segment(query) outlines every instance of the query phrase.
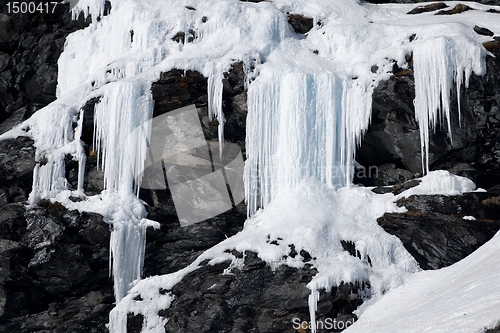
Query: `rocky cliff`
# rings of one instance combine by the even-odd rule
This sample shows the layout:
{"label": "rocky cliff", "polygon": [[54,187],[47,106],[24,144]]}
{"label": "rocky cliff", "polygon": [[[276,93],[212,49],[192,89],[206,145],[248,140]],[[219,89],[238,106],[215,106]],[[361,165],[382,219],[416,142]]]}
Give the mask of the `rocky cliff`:
{"label": "rocky cliff", "polygon": [[[0,332],[105,332],[109,312],[114,306],[112,281],[109,277],[109,227],[99,215],[69,211],[60,204],[43,201],[36,206],[26,206],[33,176],[34,158],[33,140],[20,137],[0,142]],[[471,253],[494,235],[500,226],[500,49],[492,44],[485,77],[472,76],[469,89],[461,88],[461,119],[459,127],[456,96],[452,100],[453,141],[440,128],[431,136],[431,169],[443,169],[469,177],[489,192],[467,194],[461,197],[413,196],[400,201],[409,211],[403,214],[385,214],[378,222],[388,232],[396,235],[424,269],[436,269],[450,265]],[[177,300],[161,314],[170,318],[166,332],[289,332],[293,325],[293,317],[308,320],[308,283],[316,271],[310,264],[299,270],[283,266],[274,271],[252,253],[234,253],[245,258],[244,268],[231,275],[222,274],[229,263],[205,267],[189,275],[172,290]],[[0,135],[55,99],[58,59],[68,34],[87,25],[89,21],[69,19],[68,5],[58,5],[53,15],[39,14],[7,15],[5,0],[0,5]],[[373,97],[372,123],[356,154],[357,161],[368,170],[372,167],[378,172],[368,175],[358,172],[355,183],[379,186],[375,191],[401,191],[412,186],[412,179],[421,173],[419,135],[413,104],[414,88],[410,54],[405,70],[394,65],[393,77],[378,86]],[[148,217],[161,223],[160,230],[148,230],[144,277],[174,272],[186,266],[205,250],[242,229],[246,216],[244,203],[224,214],[195,225],[180,227],[169,190],[142,190],[139,195],[147,203]],[[217,138],[217,124],[207,118],[207,79],[197,72],[180,69],[162,73],[151,89],[155,103],[154,116],[188,105],[197,104],[206,139]],[[226,140],[236,143],[245,151],[246,96],[242,63],[235,63],[225,77],[223,95]],[[364,301],[360,290],[367,286],[343,285],[320,294],[317,318],[355,319],[352,311]],[[102,191],[102,174],[90,149],[93,133],[93,106],[97,100],[90,100],[85,107],[83,140],[87,145],[85,192],[90,195]],[[311,20],[290,13],[289,20],[295,31],[304,33],[311,29]],[[77,163],[68,160],[66,177],[70,185],[76,185]],[[129,332],[139,332],[143,319],[130,313],[127,327]],[[296,256],[298,251],[307,263],[311,258],[306,254],[291,247],[289,256]],[[341,245],[353,256],[357,255],[353,244],[346,242]],[[476,221],[462,220],[464,214],[476,217]],[[498,1],[484,0],[484,4],[499,5]]]}

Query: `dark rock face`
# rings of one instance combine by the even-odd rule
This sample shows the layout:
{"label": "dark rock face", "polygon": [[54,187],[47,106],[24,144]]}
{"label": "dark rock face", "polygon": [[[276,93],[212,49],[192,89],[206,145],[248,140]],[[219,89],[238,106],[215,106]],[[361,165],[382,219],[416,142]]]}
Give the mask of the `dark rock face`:
{"label": "dark rock face", "polygon": [[[83,13],[79,20],[73,21],[69,12],[69,4],[59,4],[54,8],[54,13],[20,14],[7,13],[7,0],[1,0],[0,5],[1,9],[0,35],[0,123],[11,118],[12,126],[26,119],[35,111],[55,100],[57,80],[57,61],[63,49],[66,36],[70,33],[88,25],[91,20],[83,21]],[[45,2],[35,0],[36,4]]]}
{"label": "dark rock face", "polygon": [[[208,114],[207,78],[195,71],[185,71],[176,69],[160,75],[160,80],[152,84],[151,89],[155,103],[153,113],[153,117],[193,104],[197,107],[199,117],[206,140],[213,141],[218,141],[218,119],[209,119]],[[224,74],[223,87],[223,110],[226,121],[224,128],[224,136],[226,141],[237,144],[245,156],[246,119],[247,111],[244,68],[243,62],[233,64],[228,72]],[[163,211],[170,217],[176,216],[170,190],[149,190],[141,189],[140,198],[146,201],[150,206]],[[241,206],[235,219],[244,221],[243,214],[245,207]],[[157,221],[162,222],[163,218],[159,217]],[[89,170],[96,170],[91,165]]]}
{"label": "dark rock face", "polygon": [[[84,143],[85,152],[87,157],[85,166],[84,181],[83,187],[86,195],[92,195],[99,194],[104,188],[104,174],[102,170],[97,168],[98,161],[97,160],[97,153],[94,146],[94,110],[95,104],[99,102],[99,98],[94,98],[87,101],[83,108],[83,118],[81,139]],[[75,189],[78,181],[78,163],[71,161],[67,161],[66,166],[67,174],[71,174],[73,181],[71,184]],[[68,181],[71,179],[67,176]]]}
{"label": "dark rock face", "polygon": [[8,140],[0,141],[0,207],[9,203],[23,202],[26,201],[31,190],[33,179],[33,169],[35,165],[35,149],[33,146],[33,141],[27,138],[23,137],[15,140]]}
{"label": "dark rock face", "polygon": [[[274,272],[252,252],[240,253],[234,252],[235,257],[244,258],[245,266],[241,269],[233,269],[231,274],[224,274],[224,270],[229,266],[230,261],[213,266],[207,265],[188,275],[170,291],[177,297],[171,307],[161,312],[162,316],[171,318],[165,327],[166,332],[283,332],[298,331],[298,325],[303,324],[303,332],[307,331],[307,323],[302,324],[303,321],[309,321],[308,297],[311,292],[305,286],[317,272],[307,264],[301,270],[280,265]],[[322,291],[318,304],[317,319],[326,322],[326,318],[352,323],[357,317],[351,313],[363,300],[358,296],[360,288],[344,284],[328,292]],[[129,332],[137,332],[136,328],[141,327],[142,318],[129,316],[128,326]],[[335,332],[340,330],[325,330],[321,329],[317,332]]]}
{"label": "dark rock face", "polygon": [[[41,202],[42,207],[33,207],[26,209],[21,203],[26,202],[31,189],[35,156],[34,142],[24,136],[13,140],[0,141],[0,332],[105,332],[109,312],[114,305],[112,281],[109,277],[109,228],[99,215],[68,211],[56,203]],[[0,127],[0,133],[4,133],[27,118],[40,108],[55,100],[57,77],[57,62],[68,34],[89,24],[91,19],[84,21],[82,15],[78,21],[73,21],[69,12],[69,4],[57,4],[53,13],[33,14],[7,14],[6,0],[0,2]],[[67,178],[70,183],[74,177],[75,163],[67,160]]]}
{"label": "dark rock face", "polygon": [[373,185],[394,184],[406,180],[415,174],[421,172],[420,147],[420,140],[418,126],[414,116],[413,101],[415,97],[413,80],[406,76],[401,76],[387,81],[381,82],[375,90],[372,105],[372,122],[356,153],[356,160],[365,167],[378,166],[379,173],[374,177],[377,182]]}
{"label": "dark rock face", "polygon": [[486,28],[480,27],[476,25],[473,29],[478,34],[486,36],[494,36],[494,33],[490,30]]}
{"label": "dark rock face", "polygon": [[495,36],[493,41],[490,41],[483,43],[483,45],[488,51],[492,52],[499,51],[500,49],[500,37],[496,36]]}
{"label": "dark rock face", "polygon": [[160,230],[154,230],[150,228],[147,231],[147,237],[146,252],[143,273],[145,277],[150,276],[173,273],[189,265],[200,255],[206,250],[235,234],[243,229],[243,225],[246,218],[246,206],[242,203],[232,210],[205,221],[184,227],[180,226],[170,194],[171,193],[167,190],[159,194],[164,194],[162,206],[148,207],[148,218],[160,222]]}
{"label": "dark rock face", "polygon": [[45,206],[28,209],[19,204],[9,204],[0,208],[0,332],[101,332],[105,331],[108,313],[112,309],[114,300],[112,285],[108,270],[109,248],[109,228],[99,215],[66,210],[58,203],[41,202]]}
{"label": "dark rock face", "polygon": [[[198,109],[200,119],[206,140],[218,140],[217,127],[218,123],[217,119],[209,119],[208,112],[207,78],[203,77],[200,73],[193,71],[172,70],[166,73],[162,73],[158,81],[153,83],[151,89],[155,104],[152,117],[156,117],[167,112],[186,106],[194,104]],[[246,99],[244,65],[241,61],[232,65],[229,71],[224,74],[223,85],[223,110],[226,120],[224,127],[224,136],[227,141],[238,144],[244,153],[245,148],[246,124],[247,107]]]}
{"label": "dark rock face", "polygon": [[208,105],[207,88],[207,79],[203,77],[200,73],[194,71],[172,70],[160,75],[160,80],[152,84],[151,89],[155,104],[153,113],[153,117],[156,117],[167,112],[189,105],[194,104],[198,107],[202,107]]}
{"label": "dark rock face", "polygon": [[[423,269],[436,269],[448,266],[460,260],[470,254],[487,241],[492,238],[500,228],[500,200],[499,193],[467,193],[462,196],[433,196],[429,195],[411,196],[400,201],[398,205],[404,205],[409,211],[403,214],[387,213],[378,219],[378,223],[388,232],[397,236]],[[463,216],[473,216],[476,220],[464,220]]]}
{"label": "dark rock face", "polygon": [[[140,198],[148,203],[148,218],[160,222],[161,230],[148,230],[144,275],[147,276],[171,273],[187,266],[204,251],[241,230],[246,219],[246,207],[243,202],[231,210],[218,216],[200,223],[181,228],[177,216],[169,189],[163,190],[149,190],[141,189]],[[196,105],[206,140],[215,141],[218,137],[217,127],[218,123],[216,119],[210,120],[208,116],[208,110],[207,79],[197,72],[191,71],[172,70],[166,73],[162,73],[159,81],[153,83],[151,88],[155,104],[153,112],[154,117],[182,107],[194,104]],[[245,130],[247,109],[246,105],[245,78],[242,63],[235,63],[225,75],[223,82],[223,110],[226,119],[225,128],[225,139],[230,142],[238,144],[244,153]]]}

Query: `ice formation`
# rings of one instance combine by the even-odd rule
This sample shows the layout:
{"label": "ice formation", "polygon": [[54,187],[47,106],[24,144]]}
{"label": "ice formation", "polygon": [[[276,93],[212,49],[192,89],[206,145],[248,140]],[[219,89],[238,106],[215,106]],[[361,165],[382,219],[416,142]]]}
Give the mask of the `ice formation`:
{"label": "ice formation", "polygon": [[[108,220],[113,226],[110,243],[112,268],[116,301],[119,302],[124,297],[134,281],[140,278],[143,264],[145,245],[145,230],[147,225],[142,221],[146,216],[146,211],[136,196],[139,186],[137,177],[146,158],[148,133],[152,129],[143,127],[151,119],[153,102],[149,86],[138,80],[133,81],[122,80],[107,85],[103,96],[95,107],[95,141],[94,145],[104,173],[104,190],[102,194],[102,200],[110,206],[115,208]],[[141,127],[142,131],[134,130]]]}
{"label": "ice formation", "polygon": [[446,123],[449,135],[451,136],[450,97],[451,91],[454,85],[457,93],[458,107],[460,118],[460,91],[462,84],[468,85],[469,78],[472,72],[482,76],[485,70],[483,61],[486,51],[481,45],[469,42],[462,34],[460,38],[440,37],[432,38],[418,45],[413,51],[415,82],[415,116],[419,124],[422,156],[422,168],[424,172],[429,172],[429,158],[428,154],[429,144],[429,129],[435,129],[438,125]]}
{"label": "ice formation", "polygon": [[270,203],[279,193],[296,186],[306,179],[313,177],[332,187],[342,187],[350,182],[355,148],[363,131],[367,127],[371,110],[371,82],[366,83],[361,81],[351,82],[334,74],[314,73],[286,73],[270,69],[268,77],[262,76],[250,85],[248,93],[249,114],[247,121],[247,159],[245,172],[246,192],[249,216]]}
{"label": "ice formation", "polygon": [[[429,130],[447,124],[450,133],[450,91],[454,86],[460,94],[460,87],[472,73],[483,74],[485,51],[480,44],[484,38],[473,33],[472,28],[479,20],[500,34],[498,19],[484,11],[490,7],[469,3],[478,10],[452,16],[435,16],[431,13],[411,16],[404,14],[415,5],[381,5],[361,4],[353,0],[335,1],[309,0],[275,0],[257,3],[234,0],[160,0],[149,2],[134,0],[115,0],[110,15],[103,16],[104,0],[79,0],[72,9],[75,16],[81,12],[94,18],[91,26],[68,36],[64,51],[59,60],[58,99],[0,139],[27,134],[35,139],[37,159],[30,202],[34,203],[43,198],[60,201],[69,208],[99,212],[112,225],[111,250],[117,305],[110,315],[110,332],[125,332],[127,312],[142,313],[145,319],[143,332],[162,332],[165,321],[156,314],[169,305],[174,296],[159,293],[160,288],[168,289],[207,258],[212,264],[230,259],[234,268],[241,263],[224,250],[253,251],[272,266],[285,264],[297,267],[304,264],[299,260],[280,260],[288,253],[290,244],[306,250],[316,258],[313,263],[319,272],[310,283],[310,314],[313,322],[319,289],[328,289],[342,282],[370,282],[374,298],[402,283],[408,274],[419,269],[396,237],[388,235],[376,224],[376,218],[387,211],[399,211],[392,195],[376,195],[365,189],[350,186],[355,147],[370,122],[372,91],[379,81],[389,77],[394,61],[404,68],[406,54],[413,53],[416,92],[415,109],[421,132],[422,169],[428,171]],[[153,103],[149,88],[161,73],[175,68],[200,71],[208,80],[208,115],[219,120],[219,141],[223,148],[222,78],[231,63],[243,61],[248,83],[247,158],[245,170],[246,194],[249,216],[244,231],[207,251],[187,268],[174,274],[140,280],[145,240],[145,228],[156,224],[146,219],[145,209],[136,195],[140,180],[136,177],[145,159]],[[83,105],[92,98],[99,98],[95,111],[95,144],[105,176],[105,190],[99,195],[87,198],[83,192],[85,156],[81,140]],[[414,191],[457,193],[474,188],[465,180],[432,172]],[[314,26],[306,36],[296,34],[288,23],[287,12],[313,17]],[[65,178],[64,157],[71,154],[80,164],[78,189],[69,189]],[[340,245],[340,240],[353,241],[362,259],[351,257]],[[172,39],[180,32],[186,36],[183,44]],[[267,244],[268,237],[282,240],[278,246]],[[69,200],[70,195],[86,199],[78,203]],[[133,299],[141,293],[143,301]]]}

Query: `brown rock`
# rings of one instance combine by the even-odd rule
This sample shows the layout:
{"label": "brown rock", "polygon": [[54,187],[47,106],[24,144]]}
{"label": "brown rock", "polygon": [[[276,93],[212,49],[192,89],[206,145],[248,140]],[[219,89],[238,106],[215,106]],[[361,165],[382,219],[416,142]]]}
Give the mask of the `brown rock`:
{"label": "brown rock", "polygon": [[483,45],[487,50],[491,52],[500,50],[500,40],[492,40],[494,41],[490,41],[483,43]]}
{"label": "brown rock", "polygon": [[450,15],[459,14],[469,10],[472,10],[472,8],[466,5],[462,4],[457,4],[453,9],[449,10],[442,10],[435,14],[438,15]]}
{"label": "brown rock", "polygon": [[447,8],[449,6],[444,3],[440,2],[442,3],[433,3],[428,5],[422,6],[417,7],[412,10],[406,14],[418,14],[426,12],[429,12],[441,9]]}
{"label": "brown rock", "polygon": [[289,23],[297,34],[298,33],[304,34],[310,31],[313,27],[313,19],[299,14],[288,14],[289,19],[288,20]]}

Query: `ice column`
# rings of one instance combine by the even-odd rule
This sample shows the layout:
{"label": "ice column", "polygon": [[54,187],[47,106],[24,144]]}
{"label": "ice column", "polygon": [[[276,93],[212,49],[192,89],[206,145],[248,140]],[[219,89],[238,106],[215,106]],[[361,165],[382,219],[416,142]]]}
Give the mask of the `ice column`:
{"label": "ice column", "polygon": [[40,199],[53,197],[63,190],[67,190],[67,182],[65,176],[65,164],[64,160],[66,155],[74,153],[73,139],[75,134],[73,130],[72,125],[76,112],[75,108],[60,104],[53,104],[40,111],[29,120],[30,130],[30,134],[35,140],[37,164],[34,169],[33,183],[33,187],[29,197],[30,204],[34,204]]}
{"label": "ice column", "polygon": [[265,79],[259,78],[250,85],[248,93],[247,143],[247,159],[245,167],[245,187],[248,206],[248,214],[252,215],[256,210],[267,205],[281,191],[295,186],[306,178],[313,177],[330,186],[344,186],[351,181],[354,150],[363,130],[367,127],[371,109],[371,87],[362,81],[342,79],[332,74],[314,74],[296,73],[284,74],[275,71]]}
{"label": "ice column", "polygon": [[98,156],[102,161],[102,166],[104,174],[105,189],[102,194],[103,201],[108,205],[110,213],[107,221],[113,225],[110,243],[116,302],[118,302],[124,297],[134,281],[139,278],[142,268],[144,253],[146,225],[142,221],[146,214],[145,209],[135,195],[139,185],[134,178],[143,169],[142,165],[146,159],[147,141],[150,131],[148,119],[151,119],[153,102],[148,85],[139,81],[131,81],[123,80],[118,82],[108,84],[101,100],[95,107],[95,146],[98,152]]}
{"label": "ice column", "polygon": [[[222,109],[223,75],[223,71],[214,67],[213,74],[208,77],[208,116],[211,121],[215,115],[218,121],[218,136],[220,147],[223,148],[224,138],[224,130],[225,118]],[[222,153],[223,149],[219,150]],[[221,66],[214,66],[219,67]]]}

